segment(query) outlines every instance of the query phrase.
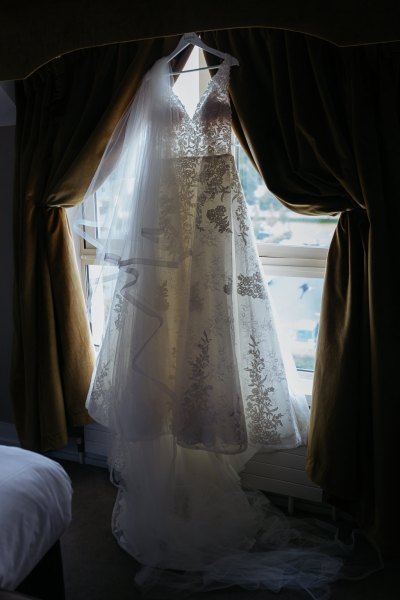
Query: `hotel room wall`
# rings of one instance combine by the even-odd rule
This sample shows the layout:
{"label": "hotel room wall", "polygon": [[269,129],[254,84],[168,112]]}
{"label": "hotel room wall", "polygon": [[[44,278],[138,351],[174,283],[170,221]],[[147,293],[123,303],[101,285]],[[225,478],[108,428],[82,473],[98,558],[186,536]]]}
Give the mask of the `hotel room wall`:
{"label": "hotel room wall", "polygon": [[0,130],[0,200],[1,204],[0,215],[0,342],[0,422],[13,422],[10,395],[10,372],[12,329],[12,292],[13,272],[12,225],[12,203],[15,126],[2,126]]}

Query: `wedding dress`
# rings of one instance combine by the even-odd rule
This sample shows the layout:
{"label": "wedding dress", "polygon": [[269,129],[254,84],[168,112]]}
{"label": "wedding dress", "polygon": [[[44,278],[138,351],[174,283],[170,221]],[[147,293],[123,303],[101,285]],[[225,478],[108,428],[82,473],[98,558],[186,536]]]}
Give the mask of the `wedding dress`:
{"label": "wedding dress", "polygon": [[[119,487],[112,518],[112,530],[120,545],[144,566],[135,579],[141,587],[174,594],[238,584],[250,589],[267,588],[276,591],[285,585],[307,590],[314,599],[327,597],[326,584],[338,577],[348,547],[334,540],[330,532],[322,540],[308,524],[301,534],[298,524],[290,523],[261,493],[242,490],[238,473],[247,459],[258,449],[277,450],[306,444],[309,408],[304,397],[295,392],[295,369],[278,336],[273,311],[231,149],[231,115],[228,88],[232,59],[227,55],[190,117],[172,88],[168,59],[159,60],[145,77],[138,94],[114,132],[84,202],[94,194],[106,177],[111,185],[108,208],[96,221],[80,220],[74,228],[97,248],[98,260],[118,267],[112,302],[86,405],[93,418],[110,429],[111,445],[109,460],[112,481]],[[97,236],[88,235],[89,227],[96,227]]]}

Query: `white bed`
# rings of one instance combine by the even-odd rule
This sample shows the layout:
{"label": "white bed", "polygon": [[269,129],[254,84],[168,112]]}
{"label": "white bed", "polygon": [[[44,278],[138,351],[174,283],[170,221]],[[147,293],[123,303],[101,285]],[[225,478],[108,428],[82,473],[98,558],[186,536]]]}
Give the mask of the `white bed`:
{"label": "white bed", "polygon": [[18,448],[0,445],[0,589],[15,590],[37,565],[51,548],[57,543],[71,521],[71,511],[72,489],[70,479],[60,464],[42,455]]}

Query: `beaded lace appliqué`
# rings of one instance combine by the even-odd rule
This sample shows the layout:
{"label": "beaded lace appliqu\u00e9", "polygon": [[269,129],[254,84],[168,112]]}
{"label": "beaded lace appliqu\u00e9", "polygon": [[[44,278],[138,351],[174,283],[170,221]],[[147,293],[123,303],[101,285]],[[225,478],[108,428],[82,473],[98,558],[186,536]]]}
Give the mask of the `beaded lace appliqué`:
{"label": "beaded lace appliqu\u00e9", "polygon": [[209,83],[208,87],[201,98],[192,119],[190,118],[179,98],[175,94],[171,94],[172,108],[179,117],[175,119],[171,157],[191,156],[196,157],[229,154],[231,143],[231,113],[228,93],[227,89],[229,78],[230,65],[225,61],[220,67],[217,73]]}
{"label": "beaded lace appliqu\u00e9", "polygon": [[279,430],[279,426],[282,426],[282,420],[283,414],[278,412],[278,407],[273,407],[271,395],[274,391],[274,387],[264,385],[266,377],[265,372],[266,365],[265,360],[261,355],[257,342],[253,336],[250,336],[249,354],[252,358],[250,367],[245,370],[249,372],[251,387],[251,393],[247,398],[247,408],[249,419],[249,436],[251,441],[255,444],[276,443],[280,441]]}

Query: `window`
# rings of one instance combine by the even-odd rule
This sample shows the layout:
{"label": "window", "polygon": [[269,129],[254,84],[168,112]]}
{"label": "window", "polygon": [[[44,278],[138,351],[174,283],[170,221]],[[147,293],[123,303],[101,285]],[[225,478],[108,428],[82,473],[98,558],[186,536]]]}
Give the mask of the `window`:
{"label": "window", "polygon": [[[103,332],[104,316],[107,312],[111,302],[113,287],[111,283],[119,268],[112,266],[100,266],[96,260],[96,249],[90,242],[75,235],[76,252],[79,253],[78,264],[80,264],[81,274],[81,279],[87,304],[90,326],[94,345],[96,350],[99,348]],[[102,200],[109,192],[109,185],[106,180],[101,188],[97,190],[92,199],[90,205],[86,205],[86,212],[81,216],[88,220],[97,220],[99,215],[101,215],[103,206]],[[98,237],[98,232],[94,227],[85,227],[85,232],[91,237],[95,239]],[[102,285],[97,285],[101,272],[103,272],[102,281]],[[83,206],[78,206],[75,210],[79,210],[84,211]],[[109,275],[109,281],[106,279]]]}
{"label": "window", "polygon": [[[269,191],[232,134],[232,146],[239,174],[253,224],[260,257],[269,289],[275,308],[280,332],[289,345],[302,380],[304,393],[310,394],[319,326],[320,306],[327,251],[337,221],[336,217],[308,217],[296,214],[283,206]],[[102,287],[95,285],[100,267],[96,264],[94,247],[81,239],[79,251],[83,282],[88,303],[93,339],[96,346],[100,344],[103,316],[111,299],[107,280]],[[207,85],[209,78],[208,69],[182,74],[175,86],[175,91],[181,98],[189,114],[193,114],[199,98]],[[102,214],[102,199],[107,193],[107,181],[96,194],[88,218]],[[192,69],[205,66],[204,56],[195,47],[185,68]],[[116,267],[107,267],[111,278],[116,272]],[[97,236],[94,230],[90,235]]]}

